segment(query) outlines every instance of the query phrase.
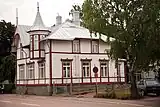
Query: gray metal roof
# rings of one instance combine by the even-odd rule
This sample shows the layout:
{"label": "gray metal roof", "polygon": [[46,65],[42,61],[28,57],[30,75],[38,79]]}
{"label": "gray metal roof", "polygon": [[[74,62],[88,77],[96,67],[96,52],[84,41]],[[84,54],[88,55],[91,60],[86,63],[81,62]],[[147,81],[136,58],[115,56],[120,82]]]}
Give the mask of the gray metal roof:
{"label": "gray metal roof", "polygon": [[46,27],[45,26],[43,22],[42,18],[39,11],[39,7],[37,7],[37,14],[35,20],[33,24],[29,30],[30,31],[44,30],[48,31],[50,30]]}
{"label": "gray metal roof", "polygon": [[30,41],[30,37],[28,33],[27,32],[30,28],[32,26],[22,25],[18,25],[16,29],[16,30],[15,34],[19,34],[22,45],[23,46],[29,45]]}
{"label": "gray metal roof", "polygon": [[[50,39],[57,40],[74,40],[76,38],[93,39],[99,39],[99,35],[97,36],[96,37],[93,33],[91,37],[89,30],[83,27],[78,26],[70,22],[67,21],[65,22],[60,25],[59,25],[52,27],[46,27],[46,28],[51,30],[51,32],[44,40]],[[15,35],[16,34],[18,33],[20,36],[21,41],[22,45],[22,46],[26,46],[30,44],[30,38],[29,33],[26,32],[31,28],[31,26],[23,25],[18,25],[16,31]],[[103,41],[107,41],[107,36],[103,35],[102,34],[101,38]],[[114,39],[115,38],[110,38],[110,41],[113,41]]]}
{"label": "gray metal roof", "polygon": [[[56,26],[52,29],[52,33],[44,39],[48,39],[63,40],[73,40],[77,38],[92,39],[99,39],[100,37],[99,35],[95,35],[94,33],[90,34],[89,30],[83,27],[78,26],[68,21],[65,22],[58,26]],[[107,41],[107,37],[108,38],[106,35],[101,35],[101,38],[103,41]],[[115,40],[115,39],[110,37],[109,40],[111,41]]]}
{"label": "gray metal roof", "polygon": [[76,38],[86,38],[90,39],[91,38],[89,30],[85,28],[78,26],[67,21],[58,26],[56,26],[52,29],[52,33],[44,39],[52,39],[67,40],[72,40]]}

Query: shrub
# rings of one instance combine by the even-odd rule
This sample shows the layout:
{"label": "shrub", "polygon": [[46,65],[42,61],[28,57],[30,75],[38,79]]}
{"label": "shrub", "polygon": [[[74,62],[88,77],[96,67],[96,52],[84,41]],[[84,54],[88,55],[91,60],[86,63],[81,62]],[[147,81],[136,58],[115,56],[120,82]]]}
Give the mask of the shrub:
{"label": "shrub", "polygon": [[112,98],[119,99],[130,99],[131,96],[130,87],[122,86],[116,86],[118,85],[114,86],[114,88],[107,89],[105,93],[99,93],[93,97],[97,98],[107,98],[114,99]]}
{"label": "shrub", "polygon": [[12,90],[15,89],[15,85],[13,84],[4,84],[4,92],[7,93],[12,93]]}
{"label": "shrub", "polygon": [[117,99],[130,99],[131,96],[130,89],[116,89],[115,91],[115,95]]}
{"label": "shrub", "polygon": [[97,93],[99,94],[92,96],[95,98],[104,98],[105,97],[105,93]]}

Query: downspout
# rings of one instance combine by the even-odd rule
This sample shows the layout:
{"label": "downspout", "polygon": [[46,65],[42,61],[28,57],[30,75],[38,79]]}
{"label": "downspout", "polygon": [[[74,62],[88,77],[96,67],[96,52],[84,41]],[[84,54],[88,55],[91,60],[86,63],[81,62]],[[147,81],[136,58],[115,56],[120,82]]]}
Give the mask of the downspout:
{"label": "downspout", "polygon": [[[49,80],[50,78],[49,87],[49,95],[52,96],[53,90],[52,77],[52,47],[51,40],[47,41],[49,40],[46,40],[49,50],[49,61],[50,65],[49,63],[50,67],[50,76]],[[48,45],[48,43],[49,43],[49,44]]]}

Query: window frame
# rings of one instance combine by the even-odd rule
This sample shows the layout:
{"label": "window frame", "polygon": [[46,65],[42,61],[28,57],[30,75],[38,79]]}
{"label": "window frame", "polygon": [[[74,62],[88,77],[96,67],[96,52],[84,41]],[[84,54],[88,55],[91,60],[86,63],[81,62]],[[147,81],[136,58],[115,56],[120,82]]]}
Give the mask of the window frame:
{"label": "window frame", "polygon": [[[107,60],[103,60],[105,61],[100,61],[100,76],[103,77],[109,77],[109,61]],[[102,66],[103,68],[103,69],[104,70],[104,67],[105,69],[105,71],[104,71],[103,71],[102,72]],[[105,65],[102,65],[102,62],[104,64],[105,62]]]}
{"label": "window frame", "polygon": [[34,49],[33,48],[33,36],[30,36],[30,50]]}
{"label": "window frame", "polygon": [[39,79],[43,79],[46,78],[45,63],[46,62],[38,62],[38,77]]}
{"label": "window frame", "polygon": [[[62,78],[71,78],[72,76],[72,72],[71,74],[72,70],[72,61],[68,60],[64,60],[63,62],[62,60]],[[69,67],[69,72],[68,70]],[[65,68],[65,69],[64,70],[64,68]]]}
{"label": "window frame", "polygon": [[80,53],[80,40],[73,40],[72,43],[72,48],[73,46],[72,52],[75,53]]}
{"label": "window frame", "polygon": [[[81,63],[82,76],[85,78],[91,77],[91,60],[82,60]],[[84,65],[84,63],[89,63],[86,65]],[[88,71],[83,71],[86,70]],[[84,70],[84,68],[85,68],[85,69]],[[88,68],[89,68],[89,69],[88,70]]]}
{"label": "window frame", "polygon": [[[28,63],[27,66],[27,78],[30,79],[34,79],[35,73],[35,64],[33,63]],[[32,71],[32,72],[31,73],[31,71]]]}
{"label": "window frame", "polygon": [[[19,79],[25,79],[25,64],[21,64],[20,66],[19,64]],[[21,68],[22,67],[24,68]],[[22,73],[22,71],[23,71],[23,72]],[[22,75],[23,75],[23,76],[22,77]]]}
{"label": "window frame", "polygon": [[34,43],[33,47],[34,45],[34,50],[38,50],[39,48],[39,35],[34,35]]}
{"label": "window frame", "polygon": [[99,53],[99,41],[97,40],[92,40],[91,43],[91,53]]}

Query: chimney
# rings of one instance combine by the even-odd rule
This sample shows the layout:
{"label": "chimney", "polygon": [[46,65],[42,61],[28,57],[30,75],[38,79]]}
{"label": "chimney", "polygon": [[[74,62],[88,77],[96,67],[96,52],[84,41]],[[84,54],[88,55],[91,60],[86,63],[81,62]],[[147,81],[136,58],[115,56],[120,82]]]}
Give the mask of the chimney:
{"label": "chimney", "polygon": [[57,17],[56,15],[56,25],[60,25],[62,22],[62,18],[63,17],[59,16],[59,13]]}
{"label": "chimney", "polygon": [[72,16],[73,14],[73,23],[76,25],[80,26],[80,12],[78,11],[73,11]]}

